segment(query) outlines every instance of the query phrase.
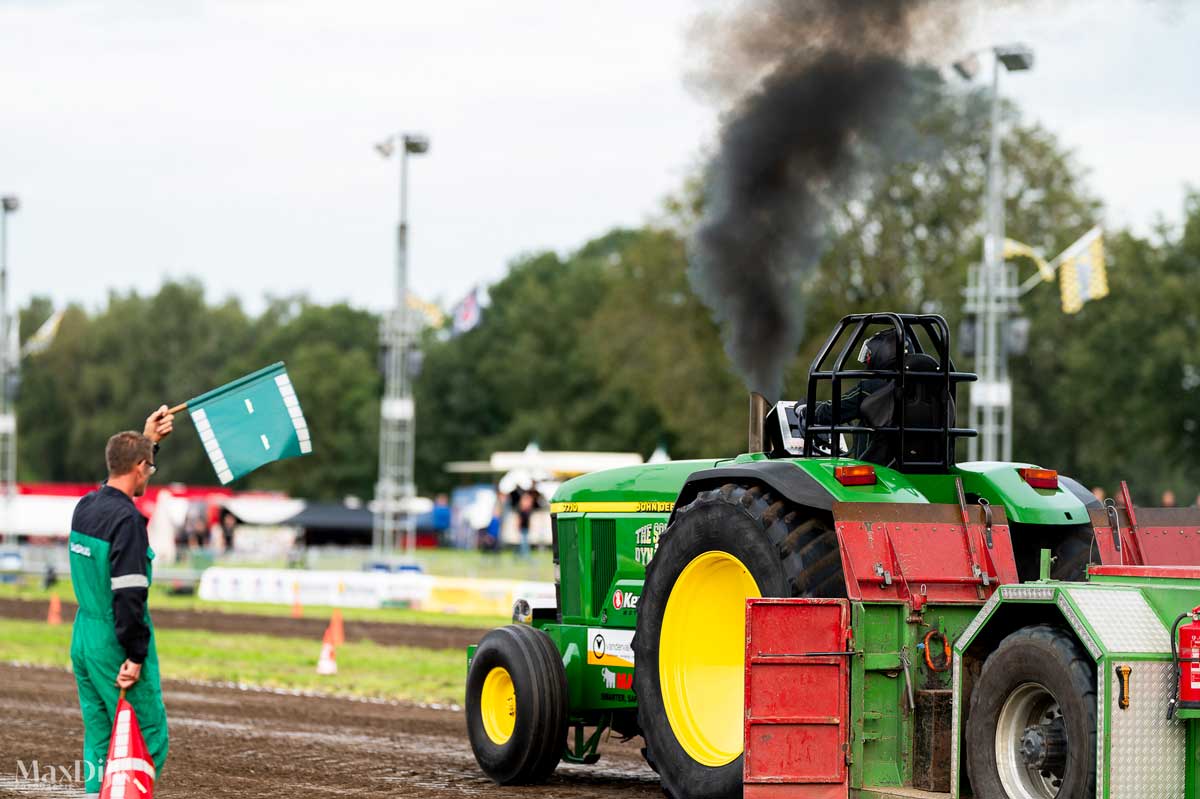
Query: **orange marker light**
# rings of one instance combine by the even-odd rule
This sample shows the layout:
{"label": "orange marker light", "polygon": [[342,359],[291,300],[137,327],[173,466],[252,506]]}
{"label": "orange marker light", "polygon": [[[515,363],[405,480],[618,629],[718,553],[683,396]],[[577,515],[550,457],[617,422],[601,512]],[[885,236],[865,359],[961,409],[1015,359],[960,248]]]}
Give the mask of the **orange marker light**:
{"label": "orange marker light", "polygon": [[835,467],[835,478],[842,484],[846,486],[867,485],[873,485],[877,483],[877,477],[873,466],[867,465],[858,465],[854,466],[841,466]]}
{"label": "orange marker light", "polygon": [[1022,468],[1018,470],[1022,478],[1031,486],[1035,488],[1046,489],[1058,489],[1058,475],[1056,470],[1037,468]]}

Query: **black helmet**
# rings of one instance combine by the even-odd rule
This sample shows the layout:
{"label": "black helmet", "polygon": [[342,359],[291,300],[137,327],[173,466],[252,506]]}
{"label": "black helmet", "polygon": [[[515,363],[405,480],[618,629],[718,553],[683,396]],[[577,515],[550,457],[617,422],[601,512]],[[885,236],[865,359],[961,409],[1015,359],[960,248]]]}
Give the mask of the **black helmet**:
{"label": "black helmet", "polygon": [[[897,337],[895,329],[886,329],[878,332],[864,342],[858,356],[859,361],[871,369],[881,370],[894,369],[898,363],[897,350]],[[910,349],[910,342],[905,335],[904,350],[906,354]]]}

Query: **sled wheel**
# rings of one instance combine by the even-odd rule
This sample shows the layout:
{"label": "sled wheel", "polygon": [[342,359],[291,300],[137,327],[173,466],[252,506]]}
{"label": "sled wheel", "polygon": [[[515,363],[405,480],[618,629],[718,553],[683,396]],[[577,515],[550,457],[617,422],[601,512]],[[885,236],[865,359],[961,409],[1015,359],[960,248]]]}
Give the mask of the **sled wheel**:
{"label": "sled wheel", "polygon": [[481,641],[475,653],[467,678],[465,706],[469,739],[477,762],[486,775],[501,785],[538,783],[546,780],[559,763],[566,740],[567,700],[566,675],[557,649],[546,633],[526,625],[514,624],[490,631]]}
{"label": "sled wheel", "polygon": [[966,733],[967,766],[974,796],[980,799],[1090,799],[1095,796],[1096,745],[1096,676],[1093,662],[1070,634],[1049,625],[1035,625],[1010,634],[986,661],[971,697]]}
{"label": "sled wheel", "polygon": [[647,762],[659,773],[665,793],[675,799],[711,799],[742,796],[745,604],[748,597],[782,597],[845,594],[833,523],[780,500],[761,487],[728,484],[699,494],[693,502],[678,510],[647,569],[633,643],[635,655],[634,685]]}

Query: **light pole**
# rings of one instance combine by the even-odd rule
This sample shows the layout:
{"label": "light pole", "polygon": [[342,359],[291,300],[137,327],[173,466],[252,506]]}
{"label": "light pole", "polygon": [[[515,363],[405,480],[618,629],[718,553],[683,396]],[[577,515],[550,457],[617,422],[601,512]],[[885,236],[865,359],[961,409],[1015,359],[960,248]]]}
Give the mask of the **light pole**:
{"label": "light pole", "polygon": [[[1024,44],[993,47],[987,51],[993,61],[989,158],[985,208],[985,235],[983,261],[969,271],[965,310],[974,320],[974,355],[979,381],[971,387],[970,421],[980,436],[968,440],[969,460],[1012,460],[1012,394],[1003,337],[1007,329],[1008,317],[1018,309],[1015,271],[1005,263],[1003,255],[1005,232],[1004,183],[1001,146],[999,81],[1001,68],[1010,72],[1028,70],[1033,67],[1033,52]],[[954,64],[955,70],[966,79],[973,78],[978,68],[976,53]]]}
{"label": "light pole", "polygon": [[400,165],[399,208],[396,256],[396,281],[394,307],[381,322],[381,342],[385,356],[385,386],[380,419],[379,477],[376,486],[376,508],[373,524],[373,547],[377,555],[390,557],[395,548],[397,533],[403,528],[406,552],[411,553],[415,546],[415,527],[410,505],[416,494],[414,476],[414,411],[409,370],[409,351],[412,335],[407,305],[407,254],[408,156],[423,154],[429,150],[429,139],[423,135],[412,133],[395,133],[376,146],[376,150],[387,159],[398,149]]}
{"label": "light pole", "polygon": [[9,214],[19,210],[19,199],[12,195],[0,196],[0,492],[3,496],[4,510],[4,524],[2,532],[6,535],[11,534],[12,510],[12,500],[16,493],[16,423],[13,373],[17,366],[16,341],[11,340],[14,336],[8,310],[8,280],[7,257],[8,243],[7,222]]}

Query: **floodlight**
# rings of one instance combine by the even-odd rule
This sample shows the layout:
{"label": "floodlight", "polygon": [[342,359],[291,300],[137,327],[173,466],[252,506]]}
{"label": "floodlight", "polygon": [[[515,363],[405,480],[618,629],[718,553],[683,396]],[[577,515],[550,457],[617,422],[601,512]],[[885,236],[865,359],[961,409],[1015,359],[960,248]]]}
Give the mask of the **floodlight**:
{"label": "floodlight", "polygon": [[405,134],[403,137],[404,146],[406,152],[414,154],[421,154],[427,152],[430,145],[429,138],[422,134]]}
{"label": "floodlight", "polygon": [[1020,43],[996,47],[994,51],[997,58],[1005,67],[1009,71],[1020,71],[1032,69],[1034,59],[1033,50],[1026,45]]}

